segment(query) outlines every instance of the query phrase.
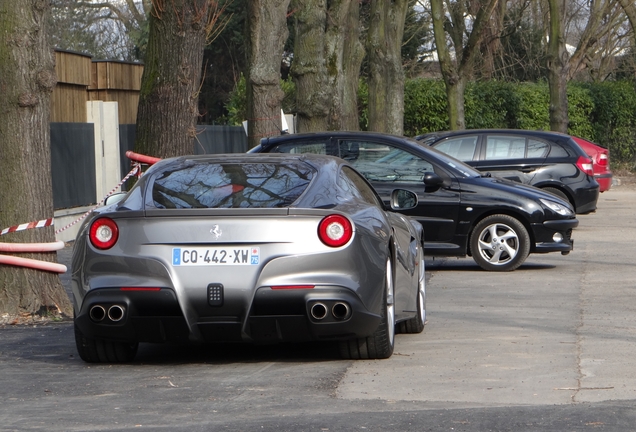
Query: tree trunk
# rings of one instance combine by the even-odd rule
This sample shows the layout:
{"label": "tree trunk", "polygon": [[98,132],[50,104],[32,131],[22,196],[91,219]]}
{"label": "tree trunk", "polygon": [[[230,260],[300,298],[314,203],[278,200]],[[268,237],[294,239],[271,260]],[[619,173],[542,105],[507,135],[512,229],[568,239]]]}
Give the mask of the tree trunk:
{"label": "tree trunk", "polygon": [[[49,3],[43,0],[0,1],[0,122],[0,229],[24,223],[53,217],[53,207],[50,150],[50,95],[56,83],[53,52],[46,39],[46,17],[49,12]],[[9,323],[19,316],[51,313],[69,316],[73,313],[71,303],[56,274],[47,272],[0,264],[0,321]],[[0,241],[8,243],[19,242],[23,243],[50,242],[55,241],[54,228],[50,227],[28,230],[3,235]],[[45,261],[56,262],[56,253],[10,254]]]}
{"label": "tree trunk", "polygon": [[297,125],[298,132],[304,132],[328,130],[359,130],[357,95],[360,68],[364,54],[364,49],[360,40],[359,5],[357,0],[293,0],[292,5],[296,22],[294,56],[291,72],[296,84],[298,119]]}
{"label": "tree trunk", "polygon": [[[456,18],[454,22],[448,22],[444,11],[443,0],[431,0],[431,7],[434,35],[441,71],[445,83],[448,99],[449,127],[452,131],[465,129],[464,97],[466,83],[473,72],[474,60],[480,43],[484,36],[488,23],[499,0],[490,0],[478,9],[468,38],[464,47],[464,21],[465,11],[457,9],[453,11]],[[450,51],[446,41],[446,28],[451,30],[450,38],[453,42],[456,59],[452,61]]]}
{"label": "tree trunk", "polygon": [[209,28],[209,15],[216,2],[208,0],[153,0],[150,18],[150,30],[142,80],[138,109],[135,151],[140,153],[162,158],[193,153],[193,140],[196,134],[195,128],[198,115],[198,95],[201,79],[203,53]]}
{"label": "tree trunk", "polygon": [[328,130],[359,130],[359,118],[357,101],[358,85],[360,74],[360,68],[365,54],[363,45],[360,39],[360,28],[359,5],[358,0],[345,0],[335,1],[331,0],[327,13],[326,54],[329,85],[333,92],[328,121]]}
{"label": "tree trunk", "polygon": [[462,77],[457,76],[456,79],[452,79],[445,83],[448,104],[448,108],[450,123],[450,130],[461,130],[465,129],[465,95],[466,79]]}
{"label": "tree trunk", "polygon": [[248,22],[247,48],[248,64],[247,88],[248,134],[248,147],[252,148],[260,143],[261,138],[281,134],[281,105],[284,94],[280,87],[280,70],[283,48],[288,35],[286,16],[290,0],[248,0],[247,22]]}
{"label": "tree trunk", "polygon": [[633,43],[633,50],[636,50],[636,5],[633,0],[619,0],[619,4],[620,3],[627,16],[630,23],[632,29]]}
{"label": "tree trunk", "polygon": [[548,80],[550,99],[549,107],[550,127],[552,131],[567,133],[569,120],[568,115],[567,85],[568,65],[567,53],[565,46],[562,21],[564,12],[560,9],[559,4],[560,0],[549,0],[550,18],[549,38],[547,58]]}
{"label": "tree trunk", "polygon": [[291,74],[296,85],[297,132],[303,132],[322,131],[327,129],[329,106],[333,89],[328,85],[327,68],[325,62],[326,25],[327,19],[326,0],[292,0],[292,7],[295,22],[294,57],[291,68]]}
{"label": "tree trunk", "polygon": [[408,2],[407,0],[371,0],[371,13],[369,27],[367,50],[369,57],[370,72],[369,77],[369,99],[368,103],[369,123],[369,130],[403,135],[404,95],[404,74],[402,64],[401,49]]}

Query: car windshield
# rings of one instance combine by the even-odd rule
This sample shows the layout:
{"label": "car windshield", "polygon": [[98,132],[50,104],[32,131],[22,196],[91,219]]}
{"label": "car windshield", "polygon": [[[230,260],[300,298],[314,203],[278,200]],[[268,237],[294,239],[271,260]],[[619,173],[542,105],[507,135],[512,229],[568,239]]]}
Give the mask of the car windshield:
{"label": "car windshield", "polygon": [[286,161],[282,163],[226,162],[221,163],[195,162],[172,169],[159,174],[152,185],[152,196],[154,205],[158,208],[171,209],[196,208],[274,208],[290,206],[304,192],[314,176],[315,170],[305,163]]}

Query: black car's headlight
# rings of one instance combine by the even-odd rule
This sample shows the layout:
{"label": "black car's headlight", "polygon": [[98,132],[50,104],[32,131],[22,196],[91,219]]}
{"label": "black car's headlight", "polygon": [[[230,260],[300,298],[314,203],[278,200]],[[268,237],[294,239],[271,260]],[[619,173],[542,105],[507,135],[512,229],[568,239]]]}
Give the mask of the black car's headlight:
{"label": "black car's headlight", "polygon": [[548,208],[557,214],[565,216],[569,216],[574,214],[573,210],[568,206],[563,205],[554,201],[549,200],[545,199],[540,199],[541,203]]}

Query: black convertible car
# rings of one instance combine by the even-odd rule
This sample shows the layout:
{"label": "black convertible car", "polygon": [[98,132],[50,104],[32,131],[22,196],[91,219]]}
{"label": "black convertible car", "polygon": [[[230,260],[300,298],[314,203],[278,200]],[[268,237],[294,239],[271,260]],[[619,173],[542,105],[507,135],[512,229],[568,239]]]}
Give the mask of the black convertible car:
{"label": "black convertible car", "polygon": [[579,224],[571,204],[551,193],[545,192],[537,188],[490,176],[474,169],[460,161],[410,138],[371,132],[322,132],[318,133],[286,135],[265,138],[251,152],[302,153],[328,154],[345,159],[368,179],[385,202],[389,201],[391,193],[395,188],[410,189],[418,194],[418,206],[402,212],[416,218],[424,227],[426,256],[471,256],[482,269],[497,271],[511,271],[521,265],[530,253],[560,252],[567,255],[573,248],[572,231]]}

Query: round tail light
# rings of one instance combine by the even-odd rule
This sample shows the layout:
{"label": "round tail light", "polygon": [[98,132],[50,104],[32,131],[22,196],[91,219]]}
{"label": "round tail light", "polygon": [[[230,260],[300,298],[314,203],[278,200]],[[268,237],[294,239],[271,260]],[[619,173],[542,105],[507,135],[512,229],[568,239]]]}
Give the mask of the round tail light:
{"label": "round tail light", "polygon": [[352,238],[353,231],[351,222],[345,217],[341,215],[328,215],[320,223],[318,229],[318,234],[321,241],[326,245],[332,247],[339,247],[344,245]]}
{"label": "round tail light", "polygon": [[119,233],[117,224],[111,218],[99,218],[92,222],[90,229],[89,238],[94,247],[100,249],[109,249],[117,242]]}

